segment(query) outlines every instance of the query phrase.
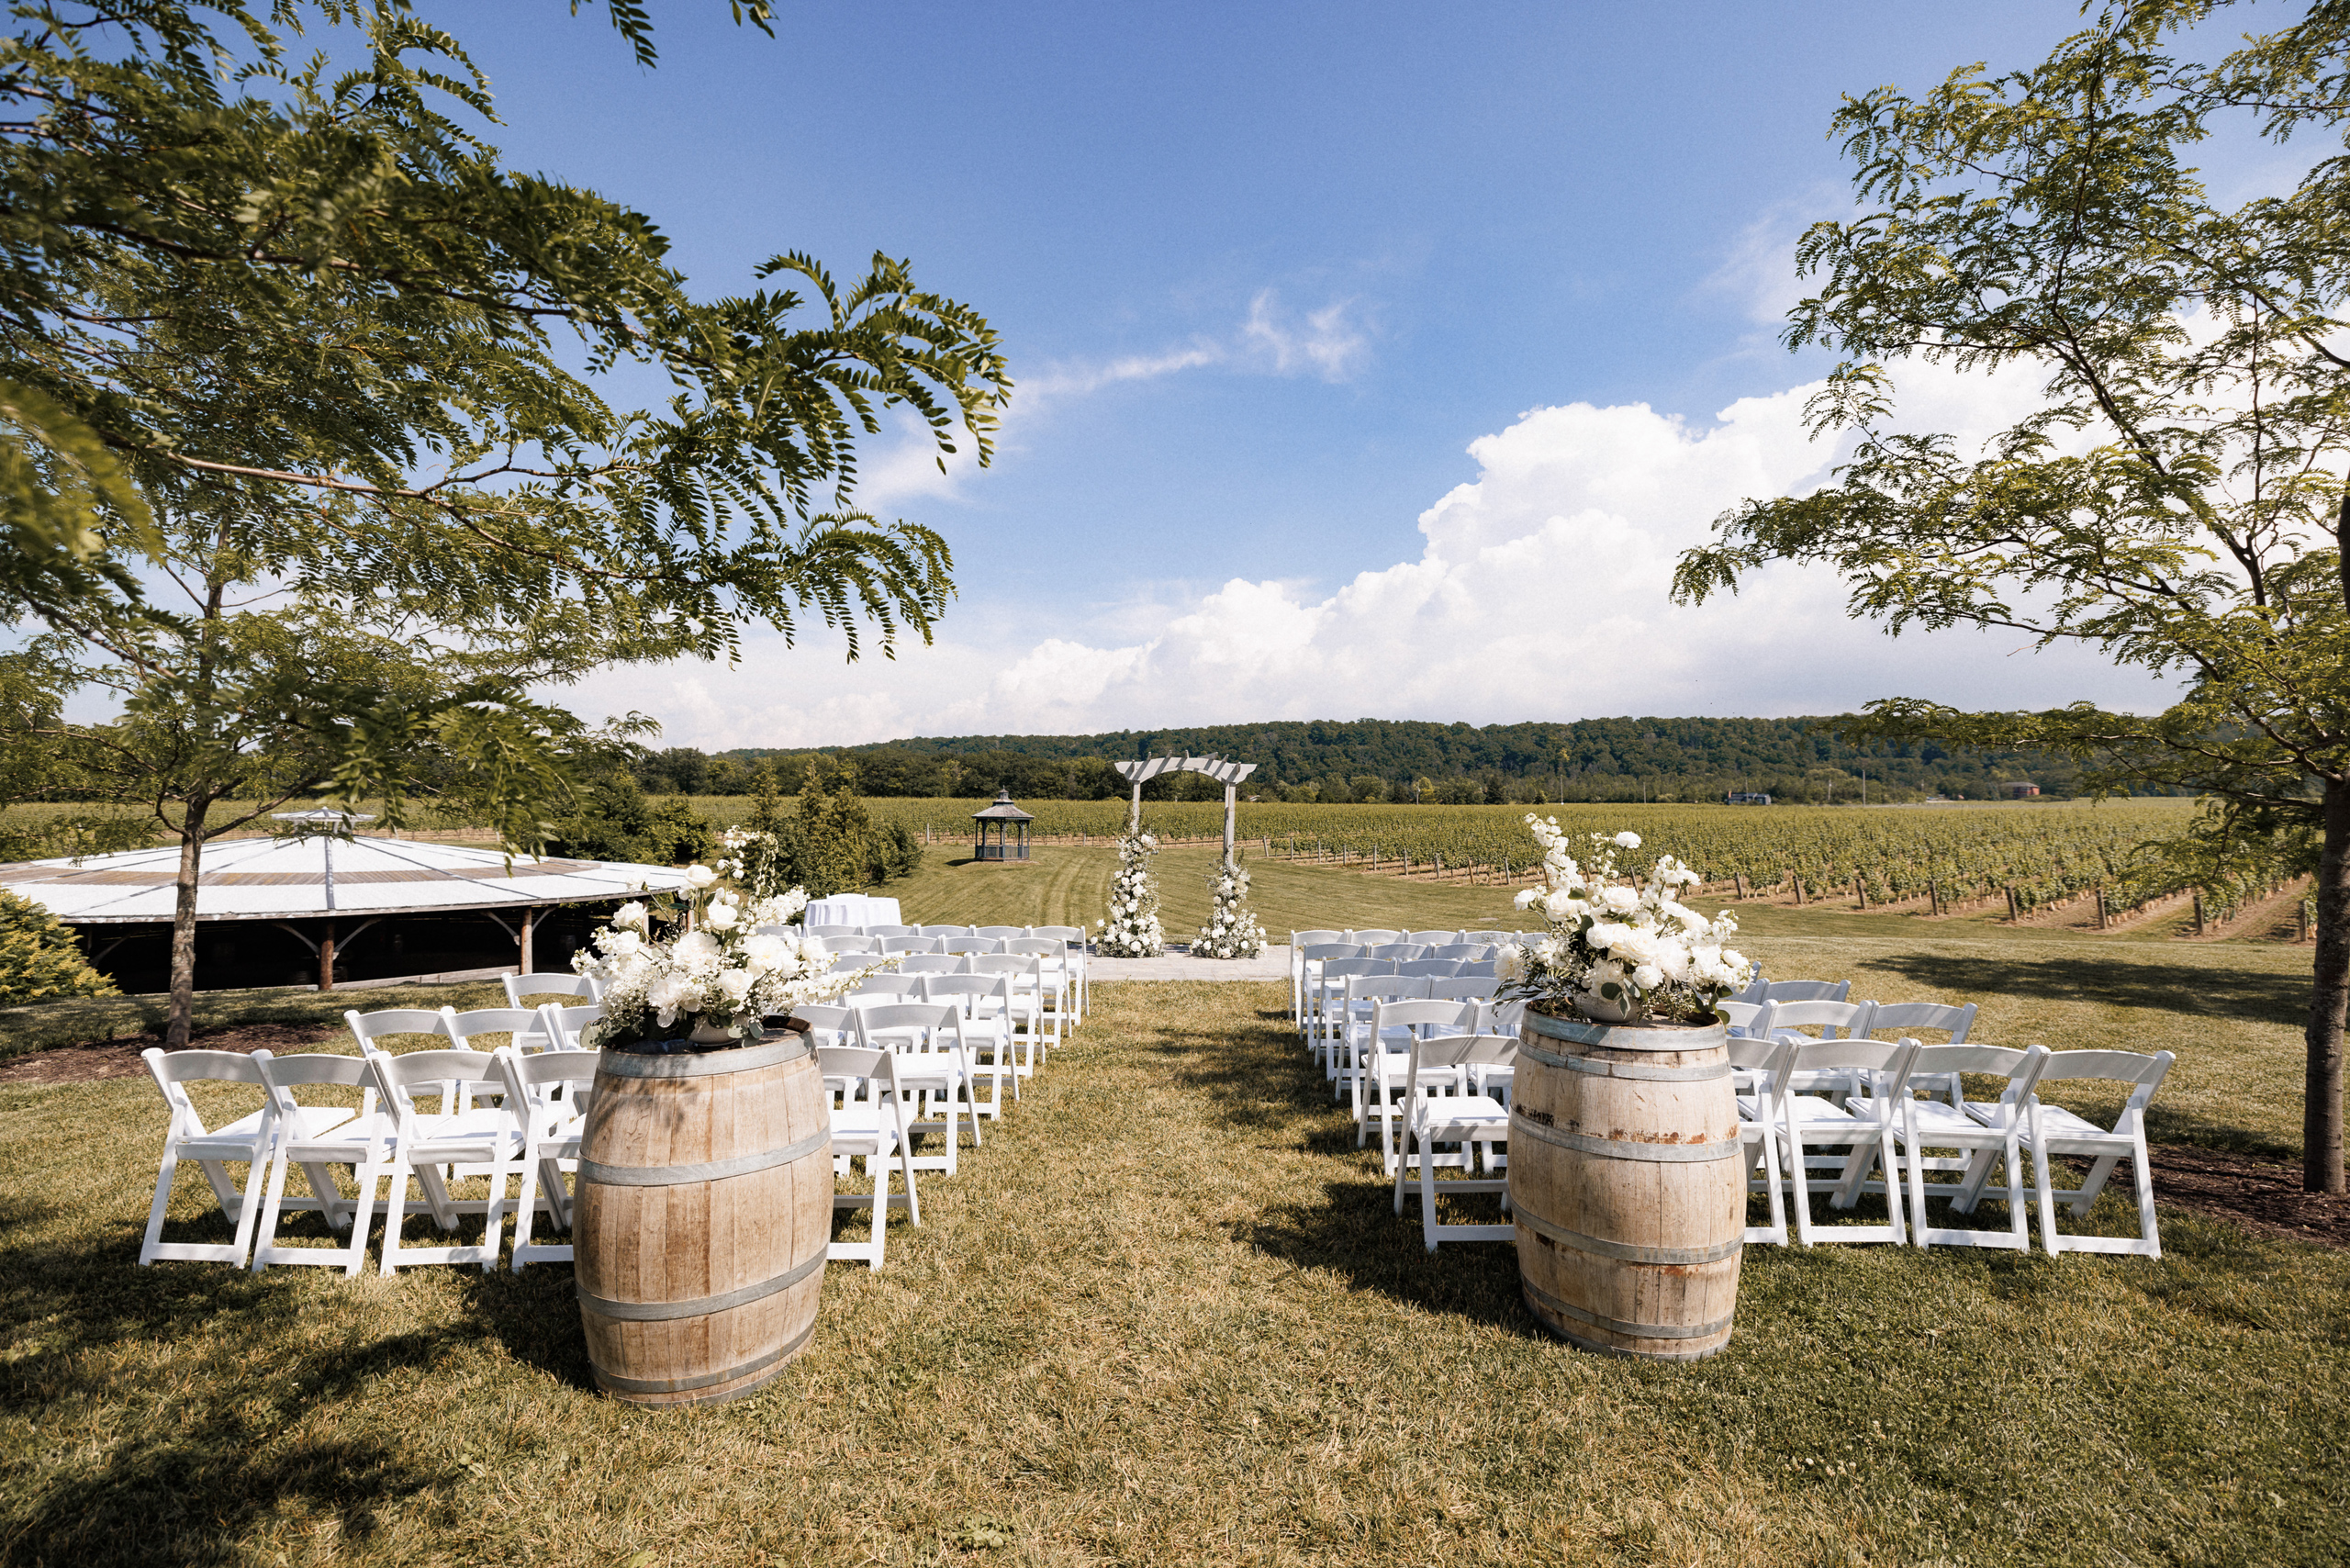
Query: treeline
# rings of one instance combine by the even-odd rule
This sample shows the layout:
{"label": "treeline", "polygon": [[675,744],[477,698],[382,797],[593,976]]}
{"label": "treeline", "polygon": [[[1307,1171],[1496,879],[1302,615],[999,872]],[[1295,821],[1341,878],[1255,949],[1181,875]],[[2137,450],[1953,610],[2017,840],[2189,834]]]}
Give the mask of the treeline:
{"label": "treeline", "polygon": [[[2038,753],[1960,751],[1928,743],[1851,745],[1830,733],[1834,719],[1624,718],[1484,726],[1414,721],[1294,722],[1082,735],[918,738],[817,751],[746,748],[711,756],[686,747],[648,754],[637,765],[642,786],[652,794],[748,794],[753,765],[766,760],[790,791],[810,768],[849,772],[864,795],[989,797],[1006,788],[1017,798],[1092,800],[1125,793],[1112,760],[1167,755],[1215,755],[1259,764],[1243,794],[1266,801],[1453,803],[1717,801],[1731,791],[1768,794],[1791,802],[1840,803],[1868,800],[1994,799],[2009,780],[2030,779],[2049,798],[2071,795],[2079,771],[2071,760]],[[1154,780],[1146,799],[1220,798],[1218,788],[1194,774]]]}

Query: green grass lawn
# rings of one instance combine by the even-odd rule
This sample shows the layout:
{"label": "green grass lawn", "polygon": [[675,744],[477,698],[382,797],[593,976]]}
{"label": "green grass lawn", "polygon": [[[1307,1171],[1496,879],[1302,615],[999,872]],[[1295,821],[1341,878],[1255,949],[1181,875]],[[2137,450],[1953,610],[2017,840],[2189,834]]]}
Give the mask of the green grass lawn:
{"label": "green grass lawn", "polygon": [[[591,1392],[567,1267],[509,1275],[428,1267],[392,1280],[134,1262],[162,1120],[144,1081],[0,1088],[0,1553],[9,1564],[530,1563],[595,1565],[1023,1563],[2337,1563],[2350,1529],[2350,1254],[2255,1238],[2227,1223],[2166,1211],[2162,1260],[1862,1249],[1749,1249],[1737,1335],[1725,1354],[1691,1367],[1646,1366],[1577,1352],[1540,1335],[1520,1306],[1507,1245],[1453,1245],[1430,1257],[1282,1021],[1280,986],[1103,986],[1095,1015],[955,1179],[925,1178],[923,1227],[895,1226],[886,1271],[834,1266],[812,1350],[758,1397],[701,1413],[636,1411]],[[1952,964],[1972,985],[2060,982],[2070,1027],[2126,1028],[2167,978],[1967,947],[1927,955],[1788,924],[1755,935],[1774,964],[1850,967],[1926,989]],[[2210,1088],[2196,1114],[2224,1121],[2246,1103]],[[2226,1047],[2249,1062],[2276,1049],[2257,1030]],[[185,1201],[178,1235],[224,1233]],[[2257,999],[2269,971],[2225,971]]]}

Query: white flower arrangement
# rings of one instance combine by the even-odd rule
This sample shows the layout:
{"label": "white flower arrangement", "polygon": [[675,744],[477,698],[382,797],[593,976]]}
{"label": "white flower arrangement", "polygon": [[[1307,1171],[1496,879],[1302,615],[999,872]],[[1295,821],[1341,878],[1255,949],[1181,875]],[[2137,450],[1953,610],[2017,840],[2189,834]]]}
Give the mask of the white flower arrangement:
{"label": "white flower arrangement", "polygon": [[1555,820],[1528,814],[1525,820],[1544,850],[1541,886],[1522,890],[1515,901],[1519,910],[1540,908],[1550,929],[1539,941],[1504,946],[1497,956],[1498,995],[1524,998],[1539,1010],[1611,1023],[1644,1017],[1687,1022],[1711,1020],[1720,1001],[1751,982],[1754,967],[1726,943],[1738,928],[1726,911],[1712,920],[1679,902],[1677,892],[1703,879],[1671,856],[1659,857],[1643,883],[1619,879],[1615,853],[1641,846],[1637,834],[1590,834],[1589,861],[1579,866]]}
{"label": "white flower arrangement", "polygon": [[[787,848],[778,834],[735,824],[722,831],[719,836],[720,856],[715,862],[716,870],[753,896],[788,896],[781,888],[786,875]],[[802,908],[807,901],[804,891],[796,888],[789,890],[800,894]]]}
{"label": "white flower arrangement", "polygon": [[1102,956],[1127,958],[1158,957],[1164,952],[1164,935],[1158,913],[1158,896],[1150,862],[1158,846],[1155,836],[1135,830],[1121,834],[1119,841],[1120,866],[1113,885],[1108,918],[1097,921],[1097,950]]}
{"label": "white flower arrangement", "polygon": [[1246,906],[1250,878],[1235,858],[1224,860],[1212,881],[1213,898],[1211,915],[1191,946],[1191,956],[1216,958],[1254,958],[1262,952],[1268,941],[1255,915]]}
{"label": "white flower arrangement", "polygon": [[[700,1029],[708,1045],[712,1033],[744,1043],[759,1038],[763,1018],[848,991],[867,971],[830,972],[831,958],[821,938],[779,927],[800,917],[809,900],[799,887],[765,899],[745,899],[709,866],[690,866],[683,893],[622,904],[592,939],[593,950],[574,955],[575,969],[599,981],[604,1014],[582,1034],[586,1047],[622,1046],[663,1036],[662,1031]],[[650,935],[656,912],[681,923],[677,935],[665,942]]]}

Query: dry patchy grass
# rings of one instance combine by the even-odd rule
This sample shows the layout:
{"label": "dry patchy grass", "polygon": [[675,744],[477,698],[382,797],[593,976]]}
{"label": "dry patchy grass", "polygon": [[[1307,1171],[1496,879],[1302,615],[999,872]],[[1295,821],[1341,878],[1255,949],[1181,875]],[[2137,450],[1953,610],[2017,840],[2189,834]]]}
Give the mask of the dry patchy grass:
{"label": "dry patchy grass", "polygon": [[2253,1238],[2223,1224],[2167,1213],[2162,1261],[1852,1249],[1750,1251],[1737,1338],[1697,1367],[1645,1366],[1578,1353],[1539,1334],[1518,1304],[1510,1248],[1456,1245],[1431,1258],[1279,1017],[1279,986],[1104,986],[1097,1014],[955,1180],[927,1181],[923,1228],[895,1227],[887,1271],[831,1270],[816,1345],[761,1396],[700,1414],[638,1412],[590,1392],[567,1268],[537,1267],[521,1278],[430,1267],[392,1281],[133,1263],[162,1116],[144,1082],[0,1089],[0,1558],[13,1564],[346,1562],[696,1565],[753,1563],[2314,1563],[2336,1562],[2350,1513],[2342,1453],[2350,1439],[2350,1255]]}

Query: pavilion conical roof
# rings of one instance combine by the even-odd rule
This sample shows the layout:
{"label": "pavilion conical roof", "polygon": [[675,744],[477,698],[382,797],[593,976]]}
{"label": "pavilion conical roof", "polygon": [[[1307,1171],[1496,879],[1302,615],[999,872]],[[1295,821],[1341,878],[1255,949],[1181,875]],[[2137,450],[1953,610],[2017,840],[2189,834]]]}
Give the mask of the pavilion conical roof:
{"label": "pavilion conical roof", "polygon": [[[205,847],[197,895],[199,921],[279,920],[522,908],[611,899],[684,886],[683,869],[641,864],[505,855],[496,848],[444,845],[376,835],[307,835],[218,840]],[[61,920],[76,924],[147,924],[173,919],[179,849],[164,846],[101,856],[0,865],[0,887],[39,902]]]}

